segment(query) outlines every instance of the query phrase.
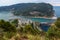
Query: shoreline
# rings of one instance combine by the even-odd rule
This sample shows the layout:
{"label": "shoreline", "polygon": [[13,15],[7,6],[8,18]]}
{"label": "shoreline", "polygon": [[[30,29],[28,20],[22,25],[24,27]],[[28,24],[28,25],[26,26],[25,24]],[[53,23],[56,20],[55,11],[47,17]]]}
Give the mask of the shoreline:
{"label": "shoreline", "polygon": [[29,18],[39,18],[50,19],[57,19],[57,17],[56,16],[50,17],[30,17],[26,16]]}
{"label": "shoreline", "polygon": [[[36,16],[38,17],[34,16],[36,17],[32,16],[24,16],[22,17],[33,18],[39,18],[50,19],[57,19],[56,15],[52,16],[54,17],[46,17]],[[15,16],[14,14],[13,16]]]}

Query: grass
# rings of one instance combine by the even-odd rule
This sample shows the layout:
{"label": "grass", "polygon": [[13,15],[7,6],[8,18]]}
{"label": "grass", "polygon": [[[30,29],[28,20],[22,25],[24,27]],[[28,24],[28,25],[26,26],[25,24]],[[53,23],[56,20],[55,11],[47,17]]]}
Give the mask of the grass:
{"label": "grass", "polygon": [[24,34],[18,34],[15,36],[15,40],[25,40],[23,39],[28,40],[42,40],[43,39],[44,40],[44,37],[37,34],[38,35],[26,34],[22,33]]}

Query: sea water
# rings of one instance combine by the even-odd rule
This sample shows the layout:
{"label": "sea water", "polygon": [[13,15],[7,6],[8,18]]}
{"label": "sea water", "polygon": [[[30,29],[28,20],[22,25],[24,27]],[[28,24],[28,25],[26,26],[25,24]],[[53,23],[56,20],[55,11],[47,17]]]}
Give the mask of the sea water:
{"label": "sea water", "polygon": [[[11,15],[12,13],[11,12],[7,12],[3,11],[4,12],[0,12],[0,21],[2,19],[7,20],[11,18],[14,19],[15,18],[19,18],[16,16]],[[31,18],[32,21],[41,22],[50,22],[54,21],[54,20],[42,18]],[[54,10],[55,10],[56,17],[60,17],[60,6],[54,6]],[[44,31],[46,29],[47,30],[45,26],[44,29],[45,27]],[[20,16],[20,18],[21,18],[21,17]]]}

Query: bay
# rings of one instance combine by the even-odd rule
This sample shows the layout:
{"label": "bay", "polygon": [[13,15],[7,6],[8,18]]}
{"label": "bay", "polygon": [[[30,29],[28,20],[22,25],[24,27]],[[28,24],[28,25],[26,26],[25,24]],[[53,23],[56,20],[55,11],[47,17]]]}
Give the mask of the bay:
{"label": "bay", "polygon": [[[0,12],[0,21],[2,19],[7,20],[17,18],[23,18],[19,16],[13,16],[11,12],[7,12],[3,11],[5,12]],[[52,22],[54,20],[49,19],[39,18],[31,18],[32,21],[41,22]],[[56,17],[60,17],[60,6],[54,6],[54,10],[55,10]],[[48,30],[49,27],[43,27],[44,32],[45,31]]]}
{"label": "bay", "polygon": [[[7,20],[11,18],[16,18],[14,17],[19,18],[16,16],[12,16],[12,13],[10,12],[0,12],[0,19],[2,19]],[[57,17],[60,17],[60,6],[54,6],[55,13]],[[32,18],[33,21],[40,21],[38,22],[44,21],[42,22],[46,21],[49,22],[47,21],[51,21],[50,20],[42,18]]]}

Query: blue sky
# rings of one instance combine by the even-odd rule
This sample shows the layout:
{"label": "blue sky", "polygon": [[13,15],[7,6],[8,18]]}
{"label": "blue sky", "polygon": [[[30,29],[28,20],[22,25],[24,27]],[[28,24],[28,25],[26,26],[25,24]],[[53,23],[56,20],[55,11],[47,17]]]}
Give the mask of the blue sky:
{"label": "blue sky", "polygon": [[44,2],[49,3],[55,6],[60,6],[60,0],[0,0],[0,6],[6,6],[19,3],[34,3],[32,2],[39,3]]}

